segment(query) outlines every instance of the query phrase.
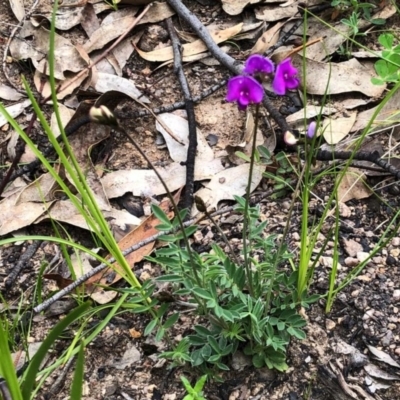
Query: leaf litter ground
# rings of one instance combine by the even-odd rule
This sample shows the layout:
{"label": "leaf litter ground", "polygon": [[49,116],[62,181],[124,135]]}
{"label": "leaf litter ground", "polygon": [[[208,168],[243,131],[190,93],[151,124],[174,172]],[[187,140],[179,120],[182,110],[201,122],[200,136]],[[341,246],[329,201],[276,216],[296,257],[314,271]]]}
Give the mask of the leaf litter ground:
{"label": "leaf litter ground", "polygon": [[[208,399],[287,399],[314,398],[345,399],[349,398],[400,399],[400,390],[397,364],[400,359],[400,323],[398,315],[400,302],[400,272],[399,267],[400,237],[396,237],[387,249],[373,259],[359,277],[340,294],[331,313],[325,315],[322,303],[314,305],[307,313],[307,339],[301,342],[294,341],[289,348],[289,370],[283,375],[265,369],[255,370],[241,353],[236,354],[231,363],[232,370],[222,376],[223,384],[213,383],[207,386],[206,394]],[[85,398],[100,399],[180,399],[184,395],[179,379],[181,373],[194,379],[191,369],[169,371],[166,364],[157,359],[157,353],[165,349],[165,344],[141,336],[148,321],[148,317],[126,314],[115,318],[87,349],[85,371]],[[343,277],[376,242],[384,230],[384,224],[399,204],[395,187],[383,194],[386,204],[372,196],[357,198],[358,189],[354,190],[341,210],[341,253],[339,278]],[[243,146],[244,119],[234,106],[224,103],[225,88],[195,106],[197,123],[209,143],[218,138],[212,146],[215,154],[233,157],[230,147]],[[122,68],[124,77],[129,77],[154,107],[180,101],[180,88],[169,66],[148,74],[155,66],[134,54]],[[146,164],[124,138],[115,134],[105,138],[93,153],[94,164],[101,166],[101,173],[147,168]],[[125,123],[155,165],[162,167],[170,164],[170,152],[165,145],[165,139],[157,131],[152,116],[139,119],[127,119]],[[24,292],[23,301],[28,305],[42,260],[57,262],[57,250],[53,245],[44,244],[10,290],[3,291],[6,300],[15,306]],[[225,68],[193,62],[184,68],[194,95],[222,80],[226,75]],[[283,232],[291,199],[288,195],[278,200],[261,200],[262,217],[268,219],[268,233],[279,234]],[[57,303],[42,316],[35,316],[29,343],[40,343],[60,316],[75,304],[66,299]],[[205,25],[229,23],[233,26],[244,21],[247,11],[235,17],[227,15],[218,5],[212,4],[205,7],[194,2],[189,6]],[[42,395],[59,400],[67,397],[72,372],[59,370],[59,381],[56,374],[47,380]],[[327,247],[317,269],[312,291],[323,294],[327,288],[327,275],[332,262],[332,247]],[[3,282],[25,249],[20,245],[0,249],[0,272]],[[200,251],[208,251],[212,242],[220,242],[219,234],[205,222],[194,238],[194,247]],[[241,220],[228,215],[218,219],[234,248],[240,246]],[[180,324],[174,327],[172,334],[177,339],[189,333],[195,321],[185,307],[173,302],[172,308],[181,312]],[[156,33],[145,32],[150,39],[137,43],[148,54],[161,42],[167,42],[161,22],[152,26]],[[328,180],[315,189],[316,198],[310,204],[313,217],[318,218],[322,201],[330,192],[333,184]],[[292,217],[288,243],[294,252],[298,252],[301,205]],[[161,274],[159,267],[141,261],[135,267],[135,273],[142,279],[150,279]],[[378,134],[372,146],[380,145],[386,151],[400,139],[395,130]],[[88,232],[68,226],[68,233],[77,241],[93,248]],[[16,66],[11,64],[11,78],[17,82],[21,70],[31,80],[34,68],[28,63]],[[7,6],[2,2],[1,13],[2,31],[10,32],[7,23],[16,23]],[[31,234],[51,233],[51,227],[45,222],[25,227]],[[59,34],[75,43],[83,42],[82,32],[77,28]],[[5,126],[0,134],[2,146],[2,166],[9,160],[5,148],[10,132]],[[120,196],[109,200],[115,209],[131,200]],[[168,287],[159,287],[158,296],[174,301]],[[121,112],[128,114],[140,106],[130,102],[121,106]],[[271,188],[271,183],[263,179],[256,190],[256,195]],[[242,50],[253,47],[256,38],[249,37],[245,42],[238,42]],[[243,52],[232,46],[229,54],[238,59],[244,60]],[[60,341],[49,361],[69,343]],[[369,183],[379,185],[384,177],[368,176]],[[46,293],[57,289],[55,282],[47,281],[45,287]],[[319,238],[322,243],[331,221],[327,220]],[[368,99],[352,96],[352,102],[367,103]],[[396,27],[397,16],[392,18],[386,28]],[[367,385],[378,389],[375,393],[365,394]],[[29,122],[29,116],[22,115],[19,120],[21,124]],[[319,74],[323,73],[325,65],[315,64]],[[344,118],[348,118],[347,108],[341,105]],[[4,76],[0,75],[1,83],[8,84]],[[0,38],[4,43],[8,36],[1,34]],[[62,262],[56,271],[62,275]],[[148,210],[148,201],[140,205]],[[311,86],[319,94],[321,89]],[[40,144],[39,130],[36,137]],[[267,16],[261,8],[258,12]]]}

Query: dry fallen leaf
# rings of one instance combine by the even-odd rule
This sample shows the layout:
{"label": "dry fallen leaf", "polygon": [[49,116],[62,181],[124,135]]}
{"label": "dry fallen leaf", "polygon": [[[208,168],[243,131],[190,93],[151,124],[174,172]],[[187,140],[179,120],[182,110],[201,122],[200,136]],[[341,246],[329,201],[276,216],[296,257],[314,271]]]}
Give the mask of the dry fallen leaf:
{"label": "dry fallen leaf", "polygon": [[13,101],[17,101],[21,99],[22,98],[26,97],[25,95],[19,92],[13,88],[9,86],[2,84],[0,84],[0,99]]}
{"label": "dry fallen leaf", "polygon": [[356,120],[357,112],[349,113],[348,117],[342,117],[334,119],[332,118],[327,118],[323,121],[322,128],[324,138],[328,144],[335,144],[339,142],[348,135]]}
{"label": "dry fallen leaf", "polygon": [[396,368],[400,368],[400,365],[388,354],[382,351],[377,349],[377,348],[370,345],[367,345],[368,348],[371,352],[378,360]]}
{"label": "dry fallen leaf", "polygon": [[264,32],[262,36],[258,39],[256,43],[253,47],[250,52],[250,54],[263,54],[272,46],[277,43],[277,42],[279,38],[279,34],[280,30],[284,24],[285,23],[277,23],[271,28]]}
{"label": "dry fallen leaf", "polygon": [[255,9],[255,14],[256,18],[263,21],[272,22],[280,20],[286,18],[290,18],[295,15],[298,11],[297,4],[287,2],[287,6],[283,6],[283,4],[278,4],[276,3],[272,5],[261,6]]}
{"label": "dry fallen leaf", "polygon": [[[305,78],[307,93],[310,94],[324,95],[326,93],[333,94],[353,92],[360,92],[370,97],[380,97],[385,90],[386,86],[384,85],[381,86],[372,84],[371,79],[373,76],[369,71],[364,69],[361,65],[357,68],[334,63],[323,63],[308,59],[306,59],[305,71],[306,75]],[[303,59],[301,55],[295,54],[292,59],[294,64],[299,70],[299,76],[303,76]]]}
{"label": "dry fallen leaf", "polygon": [[10,0],[10,5],[13,12],[13,13],[18,20],[18,21],[22,21],[22,20],[25,16],[24,0]]}
{"label": "dry fallen leaf", "polygon": [[[391,125],[398,122],[398,111],[400,108],[400,91],[396,91],[394,94],[383,107],[379,113],[374,120],[372,127],[374,129],[379,129],[384,126]],[[359,113],[355,122],[352,128],[352,132],[364,129],[368,124],[375,113],[379,105],[377,106]]]}
{"label": "dry fallen leaf", "polygon": [[[41,73],[49,74],[47,56],[49,49],[50,32],[42,26],[35,28],[30,21],[26,21],[19,33],[19,39],[14,39],[10,45],[10,51],[13,58],[17,60],[22,60],[31,59],[34,66]],[[79,72],[88,65],[70,41],[55,33],[55,50],[54,54],[55,62],[54,75],[57,80],[64,80],[66,77],[65,72]],[[22,38],[27,38],[32,36],[35,41],[19,40]]]}
{"label": "dry fallen leaf", "polygon": [[338,190],[338,197],[339,201],[344,203],[350,200],[354,199],[358,200],[360,199],[367,198],[372,195],[373,192],[364,184],[363,180],[366,176],[359,170],[355,168],[349,168],[345,174],[339,185]]}
{"label": "dry fallen leaf", "polygon": [[225,12],[230,15],[236,15],[240,14],[247,5],[260,3],[263,0],[222,0],[222,7]]}
{"label": "dry fallen leaf", "polygon": [[[15,118],[22,113],[25,109],[27,107],[31,105],[31,101],[29,100],[24,100],[23,102],[17,103],[13,105],[6,107],[5,108],[10,116],[14,118]],[[7,120],[4,115],[0,115],[0,127],[6,124]]]}
{"label": "dry fallen leaf", "polygon": [[[229,168],[215,175],[205,187],[196,192],[196,196],[201,198],[208,208],[212,209],[217,207],[218,203],[222,200],[233,200],[235,195],[240,196],[244,196],[248,182],[248,178],[250,165],[247,163],[231,168]],[[250,191],[253,191],[259,184],[262,178],[262,175],[266,167],[259,165],[255,165],[254,167]]]}
{"label": "dry fallen leaf", "polygon": [[131,98],[136,99],[140,98],[140,101],[144,103],[150,103],[149,99],[145,96],[139,91],[131,80],[118,76],[100,72],[98,72],[96,77],[96,81],[92,83],[93,88],[101,93],[105,93],[111,91],[118,91],[125,94]]}
{"label": "dry fallen leaf", "polygon": [[[173,59],[173,51],[171,46],[149,52],[144,52],[137,48],[136,49],[141,57],[148,61],[155,62],[163,62],[168,61]],[[237,34],[241,32],[243,26],[243,22],[230,28],[215,32],[211,32],[211,36],[216,43],[218,44],[227,40],[233,37]],[[184,44],[182,47],[182,53],[183,61],[186,61],[185,58],[191,56],[207,51],[206,45],[200,40],[193,41],[195,42]]]}
{"label": "dry fallen leaf", "polygon": [[[100,28],[93,32],[88,41],[83,46],[87,53],[90,53],[95,50],[102,49],[106,44],[120,36],[129,28],[136,19],[135,12],[134,14],[129,7],[127,8],[123,8],[108,15],[102,22]],[[170,8],[168,4],[155,2],[143,18],[139,21],[137,25],[159,22],[174,15],[174,11]]]}
{"label": "dry fallen leaf", "polygon": [[[154,235],[159,232],[155,227],[161,223],[153,214],[147,218],[135,229],[129,233],[119,241],[118,245],[121,250],[125,250],[142,241]],[[117,262],[113,264],[113,268],[102,271],[90,278],[86,283],[87,285],[98,284],[108,286],[117,282],[125,275],[125,273]],[[155,242],[152,242],[127,255],[125,258],[130,267],[133,268],[136,263],[141,261],[146,256],[152,252]],[[112,291],[106,291],[100,287],[96,287],[90,295],[91,298],[100,304],[104,304],[110,301],[117,296],[118,292]],[[162,202],[159,206],[167,215],[170,219],[174,217],[174,213],[171,209],[171,202],[168,200]],[[180,191],[175,197],[175,201],[179,200]]]}

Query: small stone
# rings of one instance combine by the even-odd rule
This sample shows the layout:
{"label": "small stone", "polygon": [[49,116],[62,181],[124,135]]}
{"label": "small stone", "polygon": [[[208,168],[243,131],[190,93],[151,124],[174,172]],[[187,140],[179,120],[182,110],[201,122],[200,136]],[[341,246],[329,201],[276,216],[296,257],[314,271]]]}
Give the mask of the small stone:
{"label": "small stone", "polygon": [[353,267],[358,265],[359,263],[358,259],[356,258],[350,257],[346,257],[348,258],[345,258],[344,262],[346,266]]}
{"label": "small stone", "polygon": [[299,241],[300,240],[300,236],[298,232],[294,232],[292,235],[292,239],[295,241]]}
{"label": "small stone", "polygon": [[348,218],[351,216],[351,210],[345,203],[341,203],[340,201],[339,206],[339,214],[341,217]]}
{"label": "small stone", "polygon": [[392,299],[395,301],[399,301],[400,299],[400,289],[397,289],[393,291]]}
{"label": "small stone", "polygon": [[332,330],[336,327],[336,323],[332,320],[330,319],[326,319],[325,323],[326,329],[331,330]]}
{"label": "small stone", "polygon": [[391,245],[395,247],[399,247],[400,245],[400,237],[394,237],[391,242]]}
{"label": "small stone", "polygon": [[388,255],[386,259],[386,263],[388,266],[392,266],[396,265],[396,260],[393,256],[389,255]]}
{"label": "small stone", "polygon": [[393,333],[390,329],[382,339],[381,341],[382,345],[386,347],[389,346],[393,339]]}
{"label": "small stone", "polygon": [[143,281],[145,281],[150,279],[153,277],[148,273],[150,272],[145,271],[140,275],[140,279]]}
{"label": "small stone", "polygon": [[362,252],[363,248],[361,244],[352,239],[346,240],[345,238],[344,240],[344,249],[349,256],[351,257],[355,257],[358,253]]}
{"label": "small stone", "polygon": [[396,248],[397,249],[391,249],[390,251],[390,255],[393,257],[398,258],[400,254],[400,249]]}
{"label": "small stone", "polygon": [[360,251],[361,252],[357,252],[357,259],[361,262],[365,261],[369,256],[369,253]]}
{"label": "small stone", "polygon": [[372,317],[374,316],[375,310],[373,309],[371,309],[366,311],[362,318],[364,320],[368,320]]}

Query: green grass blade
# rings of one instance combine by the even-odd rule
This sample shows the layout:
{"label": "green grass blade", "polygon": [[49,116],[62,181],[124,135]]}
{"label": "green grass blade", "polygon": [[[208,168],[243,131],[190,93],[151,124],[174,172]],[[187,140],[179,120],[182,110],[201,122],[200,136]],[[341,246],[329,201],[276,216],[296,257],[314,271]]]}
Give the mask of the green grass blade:
{"label": "green grass blade", "polygon": [[67,327],[77,319],[89,308],[91,304],[90,302],[85,302],[70,313],[53,328],[40,347],[38,351],[32,359],[26,372],[22,387],[22,395],[24,400],[30,400],[38,371],[43,360],[52,345],[60,336]]}
{"label": "green grass blade", "polygon": [[5,380],[8,388],[13,400],[23,400],[22,394],[20,390],[18,381],[8,345],[8,336],[6,331],[3,325],[3,321],[0,321],[0,355],[1,353],[0,362],[0,373]]}
{"label": "green grass blade", "polygon": [[73,380],[71,389],[70,398],[72,400],[80,400],[82,397],[82,392],[84,373],[84,345],[82,341],[80,348],[77,359],[76,364]]}

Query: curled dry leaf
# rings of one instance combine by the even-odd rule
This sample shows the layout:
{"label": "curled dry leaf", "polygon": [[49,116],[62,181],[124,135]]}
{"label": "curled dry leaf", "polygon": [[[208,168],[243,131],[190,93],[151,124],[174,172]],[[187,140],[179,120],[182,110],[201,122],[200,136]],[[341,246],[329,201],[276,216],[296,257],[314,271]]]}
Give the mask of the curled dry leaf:
{"label": "curled dry leaf", "polygon": [[370,345],[367,345],[367,346],[370,351],[378,360],[396,368],[400,368],[400,365],[388,354]]}
{"label": "curled dry leaf", "polygon": [[[136,49],[141,57],[148,61],[153,62],[162,62],[169,61],[173,59],[173,51],[171,46],[149,52],[144,52],[137,48]],[[243,26],[243,22],[230,28],[215,32],[211,32],[211,36],[216,43],[218,44],[227,40],[233,37],[237,34],[241,32]],[[186,61],[185,58],[191,56],[207,51],[206,45],[200,40],[193,41],[195,42],[184,44],[182,47],[182,53],[183,61]]]}

